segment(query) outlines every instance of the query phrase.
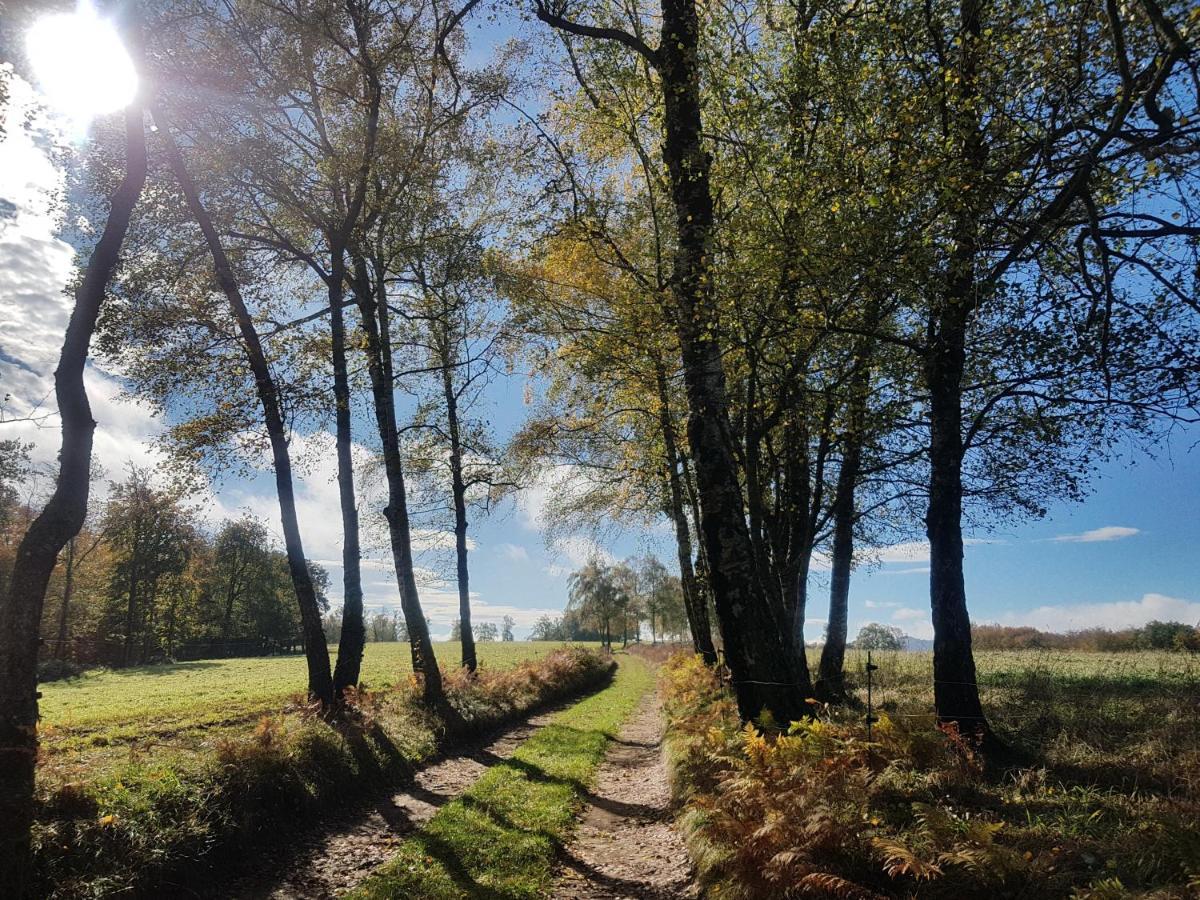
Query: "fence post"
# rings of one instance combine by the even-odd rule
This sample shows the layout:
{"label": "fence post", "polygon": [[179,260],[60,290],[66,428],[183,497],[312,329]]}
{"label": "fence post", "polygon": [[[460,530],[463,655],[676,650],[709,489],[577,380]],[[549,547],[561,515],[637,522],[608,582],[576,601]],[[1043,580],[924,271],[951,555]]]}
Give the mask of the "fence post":
{"label": "fence post", "polygon": [[867,741],[872,742],[872,725],[878,720],[873,715],[873,672],[879,669],[872,661],[872,652],[868,649],[868,658],[866,667],[867,681],[867,711],[866,715]]}

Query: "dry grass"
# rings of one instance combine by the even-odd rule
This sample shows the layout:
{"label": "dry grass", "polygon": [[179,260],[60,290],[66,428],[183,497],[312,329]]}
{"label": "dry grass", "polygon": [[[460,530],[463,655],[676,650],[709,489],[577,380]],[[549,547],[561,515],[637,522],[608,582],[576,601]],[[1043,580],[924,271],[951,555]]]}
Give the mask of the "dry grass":
{"label": "dry grass", "polygon": [[1027,755],[1028,765],[999,774],[989,772],[950,737],[936,730],[929,714],[928,656],[902,653],[879,661],[884,711],[870,744],[859,712],[816,707],[816,719],[792,726],[786,733],[740,727],[734,706],[709,672],[692,657],[676,657],[664,672],[674,778],[686,805],[685,822],[690,845],[715,897],[1060,897],[1191,896],[1200,886],[1200,703],[1194,660],[1151,653],[1117,661],[1090,654],[987,654],[980,666],[987,706],[1000,730]]}

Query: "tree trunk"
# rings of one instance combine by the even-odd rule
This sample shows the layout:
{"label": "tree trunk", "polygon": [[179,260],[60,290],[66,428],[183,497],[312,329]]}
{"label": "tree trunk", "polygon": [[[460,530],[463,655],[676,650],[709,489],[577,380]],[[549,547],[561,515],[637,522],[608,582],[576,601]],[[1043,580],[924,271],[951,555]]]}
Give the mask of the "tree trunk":
{"label": "tree trunk", "polygon": [[[930,443],[931,478],[925,530],[930,544],[930,582],[932,621],[934,633],[934,684],[935,706],[939,722],[957,727],[961,734],[971,736],[981,742],[990,738],[990,730],[982,710],[977,685],[963,569],[962,498],[961,376],[963,355],[961,345],[955,350],[954,327],[949,325],[925,364],[930,391],[931,438]],[[942,321],[960,317],[953,312]]]}
{"label": "tree trunk", "polygon": [[750,721],[769,709],[780,723],[798,719],[808,712],[799,684],[794,647],[766,596],[755,567],[732,444],[725,377],[718,338],[719,322],[713,299],[711,262],[714,215],[710,184],[710,158],[703,146],[698,64],[699,23],[694,0],[662,0],[662,35],[658,53],[664,100],[664,157],[668,170],[675,210],[678,239],[673,275],[678,328],[689,407],[689,438],[700,500],[702,532],[707,553],[710,580],[728,665],[742,718]]}
{"label": "tree trunk", "polygon": [[334,695],[328,648],[321,621],[321,614],[299,531],[288,439],[277,387],[269,368],[256,328],[242,297],[237,281],[214,226],[202,202],[161,110],[155,108],[154,117],[167,150],[172,171],[185,195],[190,211],[203,233],[213,259],[216,278],[229,303],[240,332],[261,405],[270,442],[288,566],[301,616],[303,644],[306,657],[309,695],[327,709],[333,705]]}
{"label": "tree trunk", "polygon": [[134,543],[130,567],[126,612],[125,618],[122,660],[122,666],[127,667],[131,664],[132,650],[136,619],[138,592],[140,585],[139,570],[140,566],[141,538],[136,538]]}
{"label": "tree trunk", "polygon": [[457,586],[458,590],[462,665],[472,674],[477,670],[476,650],[471,621],[467,552],[467,542],[466,489],[463,476],[461,439],[457,403],[449,354],[449,335],[443,335],[441,354],[443,384],[450,441],[450,461],[455,524]]}
{"label": "tree trunk", "polygon": [[75,294],[75,306],[68,325],[54,382],[63,433],[56,487],[41,514],[32,523],[19,544],[7,590],[0,603],[0,823],[0,880],[9,896],[24,897],[33,893],[30,830],[33,818],[38,713],[37,668],[39,632],[47,586],[61,549],[83,528],[88,502],[94,424],[84,382],[84,369],[98,314],[146,175],[145,141],[142,108],[136,104],[126,111],[125,175],[113,196],[107,221]]}
{"label": "tree trunk", "polygon": [[235,548],[234,565],[230,575],[222,624],[221,637],[222,641],[228,641],[232,630],[233,611],[236,601],[238,585],[241,575],[241,571],[238,565],[238,552]]}
{"label": "tree trunk", "polygon": [[366,638],[361,577],[360,528],[355,496],[352,451],[352,433],[343,308],[345,275],[344,248],[331,241],[333,262],[328,283],[328,294],[330,307],[336,431],[337,477],[343,529],[343,571],[344,599],[342,627],[337,658],[333,676],[335,696],[340,697],[346,689],[358,685]]}
{"label": "tree trunk", "polygon": [[665,372],[660,364],[656,373],[659,396],[659,414],[666,459],[667,483],[671,516],[674,524],[684,601],[694,652],[702,656],[706,665],[713,666],[718,662],[713,644],[706,601],[699,593],[692,561],[691,535],[684,504],[683,490],[679,468],[680,463],[674,424],[671,413]]}
{"label": "tree trunk", "polygon": [[[949,726],[983,749],[999,747],[982,710],[977,684],[963,569],[962,501],[963,487],[962,384],[966,360],[966,333],[971,312],[979,300],[976,291],[978,240],[973,192],[966,192],[952,222],[952,239],[945,290],[932,301],[924,366],[929,398],[930,432],[930,485],[925,528],[930,545],[930,591],[934,644],[934,698],[939,724]],[[954,116],[963,164],[978,185],[985,176],[987,152],[978,115],[977,56],[982,27],[978,0],[964,0],[960,10],[961,26],[959,84],[961,109]]]}
{"label": "tree trunk", "polygon": [[74,573],[76,558],[76,549],[77,537],[72,537],[67,545],[67,555],[65,563],[64,584],[62,603],[60,610],[55,655],[59,659],[66,659],[64,649],[67,641],[69,614],[73,591]]}
{"label": "tree trunk", "polygon": [[847,437],[834,500],[834,528],[830,590],[830,606],[825,639],[820,660],[816,688],[818,697],[828,701],[839,701],[845,698],[844,661],[847,636],[848,598],[853,558],[853,535],[856,518],[855,495],[861,457],[861,435],[853,426]]}
{"label": "tree trunk", "polygon": [[388,504],[384,511],[389,528],[389,536],[403,612],[408,631],[414,672],[423,676],[423,694],[425,703],[445,716],[450,724],[458,720],[445,697],[438,663],[432,649],[428,624],[421,607],[415,579],[406,491],[395,411],[390,336],[390,320],[382,273],[376,273],[373,291],[365,260],[355,258],[355,291],[367,340],[367,359],[377,423],[381,441],[388,487]]}

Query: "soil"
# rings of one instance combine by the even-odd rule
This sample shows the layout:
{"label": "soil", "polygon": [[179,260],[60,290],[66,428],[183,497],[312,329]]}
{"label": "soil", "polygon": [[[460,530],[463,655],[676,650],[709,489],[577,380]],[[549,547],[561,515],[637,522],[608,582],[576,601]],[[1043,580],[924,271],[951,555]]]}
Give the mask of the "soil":
{"label": "soil", "polygon": [[411,783],[403,791],[383,799],[365,813],[360,808],[355,819],[333,820],[317,831],[306,834],[295,847],[275,857],[265,871],[260,870],[222,882],[212,893],[201,895],[231,900],[328,900],[352,889],[394,856],[397,844],[435,815],[436,811],[472,785],[489,767],[511,755],[514,750],[557,712],[558,706],[466,747],[456,747],[458,755],[447,757],[416,772]]}
{"label": "soil", "polygon": [[667,770],[661,747],[664,724],[658,695],[652,691],[622,731],[599,770],[596,787],[588,797],[577,834],[561,858],[559,875],[551,895],[554,900],[671,900],[701,897],[683,840],[672,826]]}

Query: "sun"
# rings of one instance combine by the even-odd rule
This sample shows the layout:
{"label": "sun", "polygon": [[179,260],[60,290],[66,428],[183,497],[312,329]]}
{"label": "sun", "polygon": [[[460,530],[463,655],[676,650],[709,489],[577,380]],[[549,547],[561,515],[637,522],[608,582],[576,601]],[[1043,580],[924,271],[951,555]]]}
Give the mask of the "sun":
{"label": "sun", "polygon": [[138,88],[138,76],[133,62],[113,24],[100,16],[88,0],[80,0],[76,12],[47,15],[36,21],[28,31],[26,39],[27,54],[38,88],[47,102],[65,117],[85,127],[94,117],[124,108],[135,99]]}

